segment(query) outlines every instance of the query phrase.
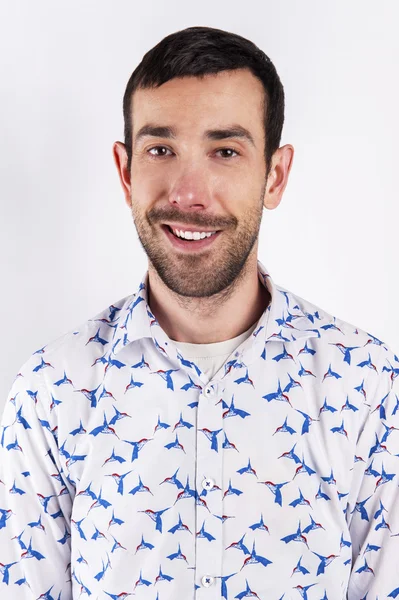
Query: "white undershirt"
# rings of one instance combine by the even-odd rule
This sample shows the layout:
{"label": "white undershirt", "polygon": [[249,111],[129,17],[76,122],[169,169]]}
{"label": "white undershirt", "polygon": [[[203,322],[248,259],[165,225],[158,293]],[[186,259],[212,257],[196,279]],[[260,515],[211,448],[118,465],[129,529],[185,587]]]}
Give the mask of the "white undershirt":
{"label": "white undershirt", "polygon": [[213,377],[226,361],[227,359],[241,343],[249,337],[257,325],[256,321],[247,331],[231,339],[220,342],[205,344],[185,343],[176,341],[172,341],[179,349],[185,358],[191,358],[198,366],[208,377],[208,381]]}

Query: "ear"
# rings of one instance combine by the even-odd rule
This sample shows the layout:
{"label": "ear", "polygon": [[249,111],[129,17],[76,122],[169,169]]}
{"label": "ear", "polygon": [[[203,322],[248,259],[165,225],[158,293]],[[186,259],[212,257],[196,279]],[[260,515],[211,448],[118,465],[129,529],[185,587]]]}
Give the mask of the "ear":
{"label": "ear", "polygon": [[125,144],[118,141],[113,144],[113,153],[114,161],[116,165],[119,177],[127,205],[131,208],[131,180],[130,173],[127,168],[128,162],[128,158]]}
{"label": "ear", "polygon": [[266,209],[272,210],[278,206],[282,198],[283,193],[287,184],[290,171],[293,163],[294,149],[292,145],[288,144],[277,149],[272,157],[272,164],[266,185],[263,204]]}

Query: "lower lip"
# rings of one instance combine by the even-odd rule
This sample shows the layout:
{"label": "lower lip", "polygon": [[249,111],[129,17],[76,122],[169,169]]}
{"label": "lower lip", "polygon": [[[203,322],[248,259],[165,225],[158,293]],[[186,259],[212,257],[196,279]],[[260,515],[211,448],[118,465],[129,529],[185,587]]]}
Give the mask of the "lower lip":
{"label": "lower lip", "polygon": [[166,225],[163,225],[162,228],[168,238],[175,248],[185,251],[197,251],[206,248],[210,247],[214,242],[216,238],[218,238],[221,231],[219,231],[211,236],[203,239],[190,241],[180,238],[176,237],[169,229]]}

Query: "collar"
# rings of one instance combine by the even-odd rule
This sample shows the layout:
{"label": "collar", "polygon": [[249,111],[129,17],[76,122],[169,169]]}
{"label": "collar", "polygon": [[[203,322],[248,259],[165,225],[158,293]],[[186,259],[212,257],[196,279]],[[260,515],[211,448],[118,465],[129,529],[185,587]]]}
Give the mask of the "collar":
{"label": "collar", "polygon": [[[320,327],[332,321],[320,316],[317,310],[310,314],[300,306],[308,303],[284,288],[275,284],[265,266],[258,260],[258,276],[260,281],[269,290],[271,301],[258,321],[257,326],[249,338],[243,342],[240,353],[236,353],[247,365],[259,356],[264,349],[265,344],[276,342],[291,343],[299,339],[305,339],[313,337],[320,337]],[[179,352],[173,342],[162,329],[152,312],[148,304],[148,269],[140,282],[137,292],[123,299],[120,307],[114,305],[110,307],[116,323],[111,353],[115,356],[127,346],[143,338],[152,338],[155,345],[162,354],[175,359]]]}

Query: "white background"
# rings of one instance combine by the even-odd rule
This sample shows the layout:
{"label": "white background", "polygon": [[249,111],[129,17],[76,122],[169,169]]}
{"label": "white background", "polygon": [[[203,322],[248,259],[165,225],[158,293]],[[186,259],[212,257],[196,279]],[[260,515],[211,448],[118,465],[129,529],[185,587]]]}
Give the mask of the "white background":
{"label": "white background", "polygon": [[272,60],[284,85],[286,100],[285,122],[281,144],[291,143],[295,149],[294,163],[282,202],[275,211],[264,211],[258,256],[278,284],[385,341],[397,353],[399,349],[398,272],[398,225],[399,43],[398,28],[399,8],[396,1],[291,1],[227,2],[67,0],[16,0],[1,3],[0,12],[0,170],[1,319],[0,408],[19,369],[31,353],[90,318],[114,302],[135,291],[147,267],[146,257],[140,246],[129,209],[125,203],[112,155],[112,143],[123,138],[122,98],[127,81],[144,54],[167,34],[194,25],[217,27],[251,38]]}

